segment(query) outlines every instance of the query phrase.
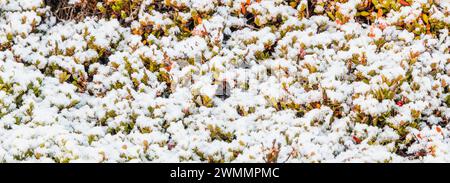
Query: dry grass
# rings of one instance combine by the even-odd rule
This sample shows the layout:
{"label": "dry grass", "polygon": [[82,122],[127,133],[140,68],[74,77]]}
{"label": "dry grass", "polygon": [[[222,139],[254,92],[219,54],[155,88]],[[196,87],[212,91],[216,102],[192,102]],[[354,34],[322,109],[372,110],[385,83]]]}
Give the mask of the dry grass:
{"label": "dry grass", "polygon": [[[85,18],[94,16],[100,18],[117,18],[122,25],[129,25],[132,21],[136,19],[139,9],[140,0],[122,0],[118,1],[104,0],[82,0],[78,3],[74,5],[73,4],[69,4],[69,0],[45,0],[46,5],[51,7],[51,11],[56,18],[60,21],[69,20],[77,21],[81,21]],[[101,8],[100,10],[97,3],[101,3]]]}
{"label": "dry grass", "polygon": [[45,0],[46,5],[51,7],[51,10],[55,17],[60,21],[67,20],[71,20],[80,21],[89,16],[95,16],[100,14],[97,9],[96,7],[98,0],[82,0],[80,4],[72,5],[68,4],[69,0]]}

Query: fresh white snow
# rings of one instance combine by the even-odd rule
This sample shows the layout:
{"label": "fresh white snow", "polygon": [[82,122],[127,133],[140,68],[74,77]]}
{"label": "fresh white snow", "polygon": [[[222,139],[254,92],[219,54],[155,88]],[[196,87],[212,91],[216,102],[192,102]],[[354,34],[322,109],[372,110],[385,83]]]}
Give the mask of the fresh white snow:
{"label": "fresh white snow", "polygon": [[[450,56],[449,17],[450,3],[446,1],[414,1],[410,5],[386,12],[371,25],[356,21],[357,7],[363,0],[342,1],[331,6],[324,1],[319,1],[313,12],[338,11],[349,21],[332,20],[325,15],[305,16],[307,1],[255,0],[171,0],[164,2],[153,0],[140,1],[138,16],[128,25],[116,19],[88,17],[80,21],[58,21],[43,0],[0,0],[0,162],[264,162],[450,162]],[[395,26],[418,21],[423,24],[423,7],[430,10],[429,21],[440,21],[444,26],[433,35],[422,32],[418,34]],[[155,3],[181,9],[176,15],[172,10],[149,9]],[[189,34],[181,25],[190,21],[194,26]],[[83,3],[83,0],[69,0],[72,5]],[[244,14],[250,13],[256,16],[249,21]],[[276,157],[267,157],[275,151]]]}

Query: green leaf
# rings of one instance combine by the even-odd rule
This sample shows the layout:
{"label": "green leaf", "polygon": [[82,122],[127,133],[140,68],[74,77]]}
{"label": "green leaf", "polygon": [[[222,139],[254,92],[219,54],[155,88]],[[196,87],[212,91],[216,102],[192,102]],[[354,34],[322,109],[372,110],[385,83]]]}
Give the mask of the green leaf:
{"label": "green leaf", "polygon": [[366,11],[362,11],[361,13],[360,11],[360,15],[365,17],[370,15],[370,13]]}

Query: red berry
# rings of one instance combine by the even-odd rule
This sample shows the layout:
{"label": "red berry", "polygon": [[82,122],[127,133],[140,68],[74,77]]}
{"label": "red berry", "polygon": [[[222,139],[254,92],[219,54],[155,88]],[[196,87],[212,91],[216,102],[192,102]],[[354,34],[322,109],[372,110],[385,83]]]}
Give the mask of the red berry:
{"label": "red berry", "polygon": [[401,106],[399,107],[403,106],[403,101],[398,101],[396,102],[397,106]]}

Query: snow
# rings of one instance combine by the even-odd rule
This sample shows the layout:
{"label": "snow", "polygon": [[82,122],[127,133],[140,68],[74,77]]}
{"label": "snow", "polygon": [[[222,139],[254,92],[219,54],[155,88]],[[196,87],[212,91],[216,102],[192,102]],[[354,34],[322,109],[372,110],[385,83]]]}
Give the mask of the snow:
{"label": "snow", "polygon": [[[57,19],[43,0],[0,0],[0,162],[265,162],[267,154],[277,150],[278,158],[273,162],[450,162],[450,96],[448,92],[450,83],[450,41],[448,29],[450,4],[446,1],[435,1],[433,5],[423,0],[391,10],[369,25],[358,20],[356,7],[363,1],[352,0],[330,4],[331,1],[320,1],[323,5],[315,6],[314,15],[307,15],[301,7],[308,2],[303,0],[295,7],[284,0],[244,1],[172,0],[166,10],[155,8],[153,0],[140,1],[138,15],[128,24],[113,18],[86,17],[79,21]],[[416,31],[424,28],[423,10],[429,6],[428,18],[432,25],[443,24],[441,28],[433,28],[434,34]],[[336,21],[326,15],[327,11],[338,12],[349,21]],[[415,22],[419,25],[410,29],[398,28]],[[70,0],[69,4],[85,3],[80,0]]]}

